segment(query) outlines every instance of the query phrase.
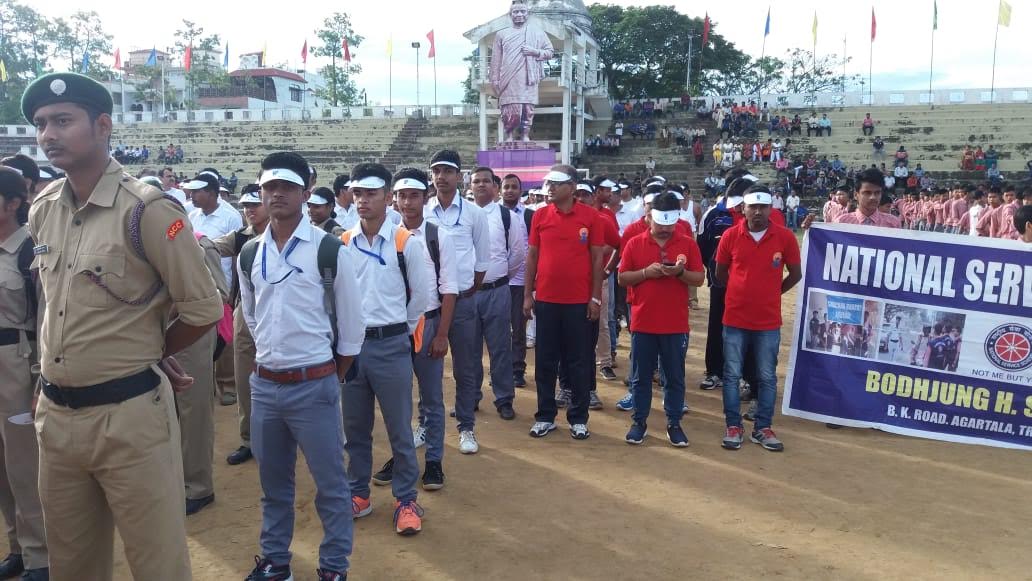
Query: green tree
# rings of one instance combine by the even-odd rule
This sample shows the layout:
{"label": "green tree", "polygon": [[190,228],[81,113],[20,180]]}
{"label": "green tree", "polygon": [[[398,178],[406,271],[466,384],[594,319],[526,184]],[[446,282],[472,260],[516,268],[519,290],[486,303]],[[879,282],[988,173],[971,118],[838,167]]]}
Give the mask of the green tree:
{"label": "green tree", "polygon": [[7,0],[2,0],[0,4],[0,57],[3,61],[8,74],[8,81],[0,84],[0,123],[10,124],[23,123],[20,106],[20,98],[29,82],[47,69],[47,56],[51,51],[47,22],[32,8]]}
{"label": "green tree", "polygon": [[475,105],[479,103],[480,95],[479,91],[473,88],[473,80],[475,71],[477,66],[478,56],[478,51],[474,50],[470,55],[464,57],[463,61],[468,63],[467,68],[468,69],[467,76],[463,83],[464,94],[462,103]]}
{"label": "green tree", "polygon": [[343,50],[343,39],[347,39],[350,51],[360,45],[364,38],[354,33],[348,14],[343,12],[336,12],[324,19],[322,28],[314,31],[321,44],[312,48],[312,56],[330,57],[332,63],[321,68],[319,72],[328,82],[327,86],[317,91],[315,96],[328,101],[335,107],[339,104],[347,106],[357,103],[359,91],[353,79],[362,70],[360,65],[344,61]]}
{"label": "green tree", "polygon": [[[781,86],[782,92],[791,93],[809,94],[843,90],[848,84],[859,82],[860,75],[851,75],[845,76],[835,71],[840,71],[844,64],[842,59],[836,54],[828,54],[820,56],[815,61],[813,53],[808,50],[796,48],[787,51]],[[852,58],[847,58],[845,63],[850,62]]]}
{"label": "green tree", "polygon": [[54,56],[67,60],[69,71],[80,72],[82,63],[87,54],[89,58],[86,74],[98,80],[111,80],[114,76],[113,71],[106,63],[107,57],[112,54],[112,36],[104,31],[99,15],[94,11],[80,11],[76,12],[68,18],[56,18],[48,33],[53,43],[52,48]]}
{"label": "green tree", "polygon": [[218,34],[204,36],[204,28],[191,21],[184,19],[182,27],[174,33],[176,51],[184,60],[187,48],[191,46],[191,66],[189,71],[184,73],[189,89],[188,107],[193,109],[196,105],[194,96],[196,88],[226,89],[229,85],[229,76],[221,67],[219,61],[215,56],[221,46],[221,40]]}

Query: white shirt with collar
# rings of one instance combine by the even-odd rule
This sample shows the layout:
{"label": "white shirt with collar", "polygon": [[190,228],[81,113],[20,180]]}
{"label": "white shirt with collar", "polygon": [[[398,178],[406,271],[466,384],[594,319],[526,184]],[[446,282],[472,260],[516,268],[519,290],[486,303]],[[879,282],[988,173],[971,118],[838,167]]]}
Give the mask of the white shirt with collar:
{"label": "white shirt with collar", "polygon": [[383,224],[371,243],[362,231],[361,224],[349,230],[350,238],[347,248],[351,255],[360,289],[365,325],[369,328],[382,327],[407,322],[409,334],[414,332],[420,318],[427,310],[428,289],[433,279],[432,270],[428,271],[426,259],[428,253],[423,239],[411,236],[406,243],[403,252],[411,297],[407,297],[405,283],[400,270],[395,242],[395,232],[400,228],[388,219]]}
{"label": "white shirt with collar", "polygon": [[[189,217],[194,230],[212,239],[217,238],[243,227],[243,220],[240,212],[227,203],[220,199],[218,206],[211,214],[206,214],[198,207],[189,213]],[[221,265],[228,286],[232,281],[233,258],[221,258]]]}
{"label": "white shirt with collar", "polygon": [[436,284],[427,286],[429,293],[426,311],[432,311],[441,307],[440,295],[453,294],[457,295],[459,291],[457,281],[457,269],[454,245],[449,235],[444,229],[438,228],[438,241],[440,268],[440,277],[437,276],[437,269],[429,252],[429,248],[427,244],[425,228],[426,220],[416,228],[408,228],[413,236],[421,239],[427,247],[426,262],[432,281],[436,276]]}
{"label": "white shirt with collar", "polygon": [[[333,353],[333,334],[324,303],[324,291],[317,261],[317,248],[326,233],[302,219],[281,253],[271,236],[271,227],[266,229],[259,239],[257,252],[251,270],[253,287],[245,282],[240,285],[242,315],[256,343],[256,363],[276,371],[316,365],[331,360]],[[342,246],[337,255],[337,272],[333,289],[336,306],[338,340],[335,352],[342,356],[355,356],[361,349],[365,332],[360,289],[356,283],[352,256]],[[245,280],[243,271],[238,267],[239,280]]]}
{"label": "white shirt with collar", "polygon": [[638,215],[628,203],[622,203],[620,209],[614,212],[617,221],[619,233],[622,236],[627,227],[638,219]]}
{"label": "white shirt with collar", "polygon": [[795,210],[799,206],[800,202],[800,198],[793,193],[793,194],[789,196],[786,200],[786,205],[789,210]]}
{"label": "white shirt with collar", "polygon": [[[526,233],[526,226],[521,216],[513,214],[511,210],[494,201],[480,208],[486,214],[490,235],[490,253],[489,264],[483,282],[492,283],[506,276],[512,278],[525,264],[529,236]],[[510,228],[506,234],[501,212],[509,212],[510,222]]]}
{"label": "white shirt with collar", "polygon": [[[526,227],[526,223],[525,212],[529,209],[521,202],[517,202],[516,207],[511,209],[513,220],[521,222],[523,226],[524,238],[524,244],[529,246],[529,232]],[[525,286],[525,271],[526,261],[525,257],[520,263],[518,268],[514,274],[510,274],[509,286]]]}
{"label": "white shirt with collar", "polygon": [[336,217],[333,219],[345,230],[349,230],[355,227],[358,223],[360,219],[357,213],[357,209],[354,203],[352,203],[347,210],[338,204],[335,204],[335,211]]}
{"label": "white shirt with collar", "polygon": [[437,225],[449,233],[455,248],[457,265],[457,282],[461,293],[467,291],[473,286],[475,272],[486,272],[489,264],[490,256],[490,234],[486,215],[476,204],[463,199],[457,192],[451,204],[446,209],[442,208],[438,197],[432,198],[425,207],[424,214],[425,219]]}

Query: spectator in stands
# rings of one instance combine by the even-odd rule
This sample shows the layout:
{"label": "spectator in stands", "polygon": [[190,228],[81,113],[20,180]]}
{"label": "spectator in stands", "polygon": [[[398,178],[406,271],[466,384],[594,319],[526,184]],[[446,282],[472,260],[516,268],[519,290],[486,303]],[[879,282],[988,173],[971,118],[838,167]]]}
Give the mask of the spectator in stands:
{"label": "spectator in stands", "polygon": [[794,192],[790,192],[785,201],[787,224],[787,226],[793,230],[796,230],[798,223],[798,210],[801,201],[799,196]]}
{"label": "spectator in stands", "polygon": [[1003,177],[998,167],[994,165],[989,167],[986,171],[986,176],[988,181],[991,186],[997,186],[1001,185],[1003,181]]}
{"label": "spectator in stands", "polygon": [[655,173],[656,162],[651,155],[645,163],[645,170],[648,177],[654,177]]}
{"label": "spectator in stands", "polygon": [[965,144],[960,165],[961,169],[965,171],[974,171],[974,153],[970,146]]}
{"label": "spectator in stands", "polygon": [[173,162],[176,163],[182,163],[184,159],[184,151],[181,145],[177,145],[175,148],[175,152]]}
{"label": "spectator in stands", "polygon": [[787,116],[782,115],[780,118],[778,130],[780,136],[785,137],[790,135],[790,122]]}
{"label": "spectator in stands", "polygon": [[702,138],[695,138],[692,145],[692,149],[693,155],[695,159],[696,165],[701,165],[704,160],[704,151],[702,142]]}
{"label": "spectator in stands", "polygon": [[812,112],[807,121],[807,136],[809,137],[816,133],[818,136],[820,135],[819,122],[815,112]]}
{"label": "spectator in stands", "polygon": [[767,102],[763,102],[763,106],[760,110],[760,121],[765,122],[769,121],[770,115],[770,110]]}
{"label": "spectator in stands", "polygon": [[771,117],[769,121],[768,132],[769,137],[779,130],[780,118],[776,115]]}
{"label": "spectator in stands", "polygon": [[799,114],[796,114],[793,118],[791,122],[790,129],[790,134],[796,134],[801,136],[802,120]]}
{"label": "spectator in stands", "polygon": [[872,143],[873,151],[873,157],[876,158],[884,159],[884,141],[881,136],[876,136]]}
{"label": "spectator in stands", "polygon": [[[776,162],[782,160],[783,146],[780,139],[776,139],[772,147],[772,159]],[[786,119],[783,116],[782,119]]]}
{"label": "spectator in stands", "polygon": [[614,134],[618,137],[622,138],[624,133],[624,125],[622,121],[618,121],[614,127]]}
{"label": "spectator in stands", "polygon": [[974,153],[974,167],[975,171],[982,172],[986,170],[985,154],[980,144],[976,149]]}
{"label": "spectator in stands", "polygon": [[903,145],[901,145],[895,154],[895,164],[898,166],[908,166],[909,154]]}
{"label": "spectator in stands", "polygon": [[830,171],[834,172],[836,176],[840,176],[844,175],[845,171],[845,167],[844,163],[840,160],[837,154],[833,156],[833,159],[830,164]]}
{"label": "spectator in stands", "polygon": [[874,131],[874,122],[872,118],[870,113],[866,113],[865,117],[862,123],[862,129],[863,135],[868,136],[872,135]]}
{"label": "spectator in stands", "polygon": [[884,187],[885,191],[891,193],[895,191],[896,180],[893,174],[886,174],[884,178]]}
{"label": "spectator in stands", "polygon": [[992,144],[990,144],[988,150],[986,150],[984,155],[985,161],[987,168],[993,168],[997,166],[998,162],[999,154]]}
{"label": "spectator in stands", "polygon": [[832,121],[828,118],[826,113],[824,113],[818,123],[818,136],[831,136],[832,130]]}
{"label": "spectator in stands", "polygon": [[619,102],[613,105],[613,113],[614,119],[622,119],[624,116],[624,103],[619,103]]}
{"label": "spectator in stands", "polygon": [[897,166],[893,169],[893,176],[896,178],[897,182],[904,182],[909,176],[909,171],[906,165],[897,162]]}

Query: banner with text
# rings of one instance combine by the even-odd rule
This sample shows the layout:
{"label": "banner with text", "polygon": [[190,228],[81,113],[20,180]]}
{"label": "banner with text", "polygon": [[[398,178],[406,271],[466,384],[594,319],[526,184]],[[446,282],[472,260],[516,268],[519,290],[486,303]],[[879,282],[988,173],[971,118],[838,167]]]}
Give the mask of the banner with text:
{"label": "banner with text", "polygon": [[903,230],[842,225],[816,225],[808,231],[803,250],[804,277],[798,293],[797,315],[782,411],[787,415],[856,427],[870,427],[901,434],[973,444],[1032,449],[1032,248],[1020,242]]}

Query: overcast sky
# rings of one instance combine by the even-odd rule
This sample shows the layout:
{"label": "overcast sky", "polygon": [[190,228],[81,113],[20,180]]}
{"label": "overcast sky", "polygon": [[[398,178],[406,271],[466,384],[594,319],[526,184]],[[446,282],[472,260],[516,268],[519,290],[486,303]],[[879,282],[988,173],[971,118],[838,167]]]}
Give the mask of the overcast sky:
{"label": "overcast sky", "polygon": [[[46,16],[66,16],[79,9],[95,9],[126,60],[129,50],[173,45],[173,33],[185,17],[229,42],[231,70],[238,67],[240,53],[258,51],[267,43],[270,62],[287,61],[300,68],[300,52],[306,38],[311,46],[317,42],[314,32],[326,17],[338,9],[349,12],[355,31],[366,38],[360,47],[352,47],[353,60],[364,68],[357,86],[367,91],[370,102],[388,103],[387,41],[393,35],[393,102],[396,106],[416,102],[416,56],[410,42],[420,41],[420,102],[433,103],[433,67],[427,56],[426,32],[434,28],[437,46],[437,99],[440,104],[460,102],[466,71],[462,58],[474,48],[461,34],[508,11],[509,0],[387,0],[352,2],[313,0],[293,5],[234,0],[219,1],[185,0],[149,5],[161,15],[149,12],[144,19],[131,2],[52,0],[32,4]],[[871,2],[831,2],[816,0],[741,0],[717,2],[667,0],[682,13],[702,17],[707,10],[715,29],[749,55],[760,56],[767,8],[771,8],[771,33],[766,42],[766,54],[781,57],[788,48],[812,46],[811,30],[815,9],[818,17],[817,53],[843,53],[843,38],[852,60],[846,72],[867,75],[869,66]],[[997,0],[938,0],[939,27],[935,37],[935,88],[989,88],[994,36],[997,19]],[[873,49],[873,82],[875,90],[926,89],[928,84],[932,13],[932,0],[873,0],[878,23]],[[1011,25],[999,29],[996,75],[997,88],[1032,87],[1028,34],[1032,29],[1032,0],[1009,0],[1013,9]],[[612,4],[627,6],[649,3],[612,0]],[[324,59],[309,58],[310,71]]]}

